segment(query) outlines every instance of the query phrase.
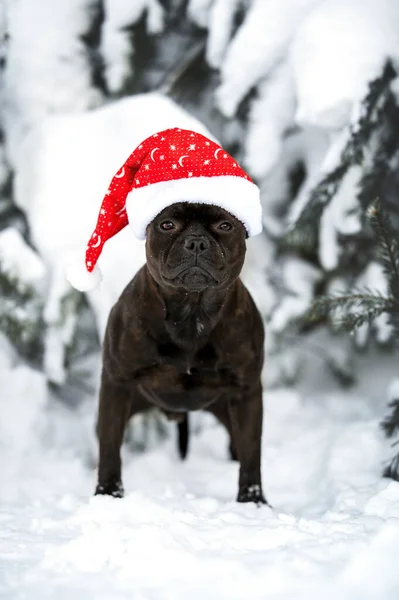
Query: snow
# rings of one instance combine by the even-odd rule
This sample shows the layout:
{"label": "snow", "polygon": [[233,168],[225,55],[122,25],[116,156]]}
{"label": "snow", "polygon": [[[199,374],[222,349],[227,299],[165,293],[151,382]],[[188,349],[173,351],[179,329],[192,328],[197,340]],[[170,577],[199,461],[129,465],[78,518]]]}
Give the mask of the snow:
{"label": "snow", "polygon": [[[399,34],[397,24],[399,20],[399,4],[393,0],[324,0],[306,17],[297,32],[291,50],[292,62],[298,102],[296,118],[297,123],[304,123],[329,129],[338,129],[346,125],[350,117],[353,104],[360,100],[366,91],[367,83],[379,75],[387,58],[399,58]],[[317,87],[313,84],[317,81]]]}
{"label": "snow", "polygon": [[206,58],[210,66],[214,68],[220,68],[223,63],[224,56],[233,31],[235,14],[242,0],[216,0],[213,5],[210,13],[209,34],[206,50]]}
{"label": "snow", "polygon": [[108,90],[113,93],[121,92],[125,83],[131,78],[131,62],[134,51],[134,46],[132,38],[131,26],[137,23],[146,10],[146,26],[149,34],[159,34],[163,28],[163,9],[157,0],[136,0],[130,3],[123,0],[107,0],[104,5],[105,11],[105,18],[101,34],[101,50],[104,61],[104,74]]}
{"label": "snow", "polygon": [[235,113],[240,102],[250,90],[254,86],[275,67],[287,52],[287,48],[300,22],[314,4],[320,0],[281,0],[278,4],[272,0],[254,0],[250,6],[243,23],[232,40],[227,50],[221,69],[221,84],[217,92],[218,105],[223,114],[228,117],[232,117]]}
{"label": "snow", "polygon": [[[334,367],[351,372],[349,341],[323,333],[297,337],[279,357],[280,334],[309,308],[323,273],[298,257],[288,256],[282,273],[285,296],[279,299],[271,270],[277,251],[272,238],[250,238],[244,278],[263,315],[273,314],[267,325],[262,472],[265,492],[273,508],[236,504],[238,466],[227,459],[227,433],[207,414],[190,415],[194,428],[187,462],[177,459],[175,425],[161,422],[166,438],[129,439],[123,451],[125,499],[93,497],[97,452],[94,430],[100,362],[99,355],[84,357],[79,365],[92,373],[93,392],[64,388],[71,405],[54,394],[47,382],[65,383],[65,350],[74,336],[78,295],[71,293],[63,269],[75,253],[81,258],[110,178],[140,141],[157,130],[176,125],[209,134],[197,120],[172,101],[156,93],[143,94],[96,108],[105,99],[94,87],[88,50],[82,40],[92,24],[93,0],[44,0],[33,5],[29,0],[7,2],[6,24],[10,34],[2,94],[6,152],[0,147],[0,185],[5,183],[10,165],[14,172],[14,199],[27,216],[32,240],[40,258],[28,247],[14,228],[0,233],[0,262],[25,281],[42,286],[47,273],[44,374],[23,363],[7,340],[0,334],[0,599],[178,600],[195,599],[396,600],[398,596],[399,484],[381,477],[382,467],[399,448],[384,440],[379,424],[386,411],[386,401],[398,398],[399,380],[387,385],[397,368],[397,356],[376,357],[374,350],[358,359],[359,385],[343,392],[329,373]],[[391,0],[189,0],[186,15],[198,25],[208,29],[206,60],[221,72],[216,104],[226,117],[235,115],[242,100],[254,89],[256,98],[249,105],[249,128],[236,138],[244,143],[244,163],[260,180],[268,232],[281,234],[283,208],[288,198],[288,173],[301,160],[307,176],[290,210],[289,221],[294,224],[318,182],[339,163],[350,129],[360,118],[359,99],[388,56],[398,59],[398,1]],[[98,59],[103,60],[107,91],[117,94],[132,75],[134,40],[127,29],[145,14],[148,35],[162,32],[164,13],[161,0],[106,0]],[[111,304],[144,260],[144,248],[127,228],[108,243],[99,262],[105,278],[100,289],[88,295],[101,338]],[[335,270],[340,254],[339,236],[354,234],[360,227],[356,191],[361,173],[356,166],[348,172],[321,221],[319,256],[323,271]],[[386,292],[386,282],[381,267],[372,261],[354,284]],[[378,342],[387,342],[392,331],[384,314],[373,324]],[[367,325],[355,332],[355,343],[364,346],[369,334]],[[336,277],[330,281],[329,290],[344,291],[348,282]],[[234,16],[237,7],[247,10],[242,24],[235,31]],[[143,416],[134,421],[132,431],[143,436]],[[282,387],[295,380],[300,368],[302,377],[296,388]],[[229,121],[226,130],[242,132],[237,121]],[[65,316],[65,301],[72,308]]]}
{"label": "snow", "polygon": [[19,232],[11,226],[0,232],[0,263],[3,272],[19,281],[29,285],[40,286],[45,276],[45,267],[42,261],[38,256],[26,243]]}
{"label": "snow", "polygon": [[[84,253],[88,241],[96,223],[102,199],[111,179],[135,147],[152,133],[174,126],[179,126],[211,135],[201,123],[166,97],[154,93],[139,95],[111,103],[104,107],[86,113],[49,117],[36,127],[26,139],[20,153],[15,184],[15,199],[20,208],[26,211],[32,231],[32,240],[50,267],[62,270],[72,253]],[[105,279],[100,293],[104,304],[104,313],[95,312],[102,332],[110,308],[134,273],[144,262],[144,244],[136,240],[127,228],[108,242],[99,262]]]}
{"label": "snow", "polygon": [[[372,260],[369,264],[356,280],[356,288],[367,290],[372,289],[374,293],[380,294],[386,297],[389,293],[387,278],[382,265]],[[392,326],[390,322],[388,314],[384,313],[375,318],[372,324],[372,327],[376,333],[376,339],[381,343],[386,343],[390,338],[392,334]],[[365,346],[367,341],[370,327],[367,322],[361,327],[357,328],[354,333],[357,342],[359,346]]]}
{"label": "snow", "polygon": [[[273,0],[254,0],[250,3],[243,22],[232,36],[233,22],[238,2],[191,0],[187,15],[198,24],[209,29],[206,57],[211,67],[220,69],[221,85],[217,93],[218,103],[223,114],[230,117],[234,115],[240,102],[253,87],[257,87],[262,79],[269,76],[278,63],[285,57],[292,69],[297,103],[295,122],[301,125],[311,125],[326,129],[339,129],[347,124],[353,106],[365,93],[367,84],[379,74],[387,58],[399,59],[399,36],[398,32],[399,6],[395,0],[282,0],[276,4]],[[276,106],[273,114],[278,115],[280,107]]]}
{"label": "snow", "polygon": [[292,256],[287,259],[282,268],[282,276],[285,288],[288,293],[279,304],[275,307],[269,323],[270,329],[273,333],[281,333],[286,329],[288,325],[304,315],[310,308],[314,297],[314,289],[321,278],[321,271],[313,265],[297,257]]}
{"label": "snow", "polygon": [[[265,211],[265,223],[268,231],[275,232],[295,223],[311,197],[312,192],[327,174],[340,163],[342,150],[351,132],[360,118],[360,104],[372,80],[379,76],[387,59],[399,64],[399,3],[395,0],[291,0],[254,0],[244,3],[216,1],[190,0],[187,14],[194,22],[208,29],[206,57],[209,65],[219,70],[220,84],[216,92],[216,104],[225,117],[234,118],[244,98],[249,108],[243,162],[250,173],[261,181]],[[320,222],[318,254],[321,266],[327,272],[337,269],[341,253],[340,237],[356,234],[361,228],[360,208],[356,195],[365,171],[369,166],[366,156],[364,163],[349,170],[324,213]],[[288,177],[289,167],[300,162],[305,166],[305,180],[289,208],[287,221],[283,222],[289,187]],[[237,5],[245,9],[244,18],[235,31],[233,26]]]}
{"label": "snow", "polygon": [[209,15],[209,11],[213,4],[213,0],[189,0],[187,11],[188,16],[197,26],[202,27],[206,27],[208,20]]}
{"label": "snow", "polygon": [[362,168],[358,165],[354,165],[343,178],[341,185],[329,204],[324,210],[321,218],[320,225],[319,259],[322,266],[326,271],[332,271],[338,267],[341,250],[339,239],[340,235],[352,235],[360,232],[362,227],[362,216],[360,204],[356,194],[363,172]]}
{"label": "snow", "polygon": [[[8,358],[8,350],[0,343],[2,395],[0,401],[0,461],[4,484],[0,490],[0,596],[6,598],[75,598],[161,600],[191,598],[201,600],[291,598],[307,600],[326,598],[396,600],[399,589],[396,559],[399,546],[399,484],[379,477],[384,444],[377,425],[383,408],[380,382],[393,365],[370,369],[372,358],[363,359],[363,385],[356,391],[341,393],[320,372],[320,359],[316,358],[311,373],[313,384],[307,391],[282,388],[266,392],[263,449],[264,489],[273,508],[236,504],[237,464],[227,460],[227,435],[208,414],[199,433],[193,437],[187,462],[179,462],[173,437],[143,454],[133,456],[126,447],[124,455],[124,477],[126,496],[123,500],[92,496],[95,483],[93,425],[96,399],[90,396],[76,413],[54,400],[46,389],[44,376]],[[25,404],[28,389],[30,402]]]}
{"label": "snow", "polygon": [[[149,93],[123,99],[86,113],[49,116],[31,130],[21,145],[16,164],[15,191],[15,202],[26,214],[30,224],[32,240],[46,264],[49,274],[48,296],[45,317],[47,326],[45,365],[50,380],[60,384],[66,379],[63,362],[64,347],[73,331],[68,323],[67,332],[62,332],[62,302],[72,292],[65,276],[67,264],[82,263],[87,243],[95,226],[103,197],[111,179],[135,147],[152,133],[174,126],[191,129],[212,137],[203,125],[171,100],[157,93]],[[87,296],[95,315],[99,334],[102,339],[110,309],[128,282],[145,261],[144,243],[136,239],[128,227],[108,241],[99,261],[99,266],[103,274],[103,284]]]}
{"label": "snow", "polygon": [[[103,197],[111,179],[135,147],[152,133],[174,126],[193,130],[213,138],[205,126],[171,100],[157,93],[148,93],[123,99],[86,113],[50,116],[33,128],[21,146],[16,165],[15,190],[15,202],[26,214],[30,224],[32,240],[46,264],[49,274],[47,302],[44,315],[47,326],[45,362],[47,375],[51,381],[61,384],[66,376],[63,363],[64,348],[70,341],[73,330],[70,322],[63,323],[62,302],[72,291],[65,277],[67,266],[76,262],[82,264],[87,243],[95,226]],[[110,309],[134,274],[145,262],[144,243],[136,239],[128,226],[107,242],[98,263],[103,275],[102,285],[88,294],[88,300],[94,312],[99,335],[102,340]]]}
{"label": "snow", "polygon": [[271,73],[269,77],[262,81],[258,87],[258,95],[251,105],[248,123],[248,132],[246,138],[244,164],[254,176],[260,179],[269,173],[280,159],[283,149],[283,138],[286,130],[291,126],[295,108],[295,99],[292,78],[289,72],[290,66],[286,61],[282,61]]}
{"label": "snow", "polygon": [[8,46],[6,69],[4,76],[5,89],[4,94],[5,104],[4,109],[8,158],[14,166],[19,150],[20,144],[29,129],[47,115],[57,112],[67,112],[82,111],[99,104],[102,96],[92,85],[89,58],[82,37],[89,30],[92,0],[63,0],[55,3],[51,0],[43,0],[36,5],[28,0],[19,0],[7,3],[7,16],[10,39]]}

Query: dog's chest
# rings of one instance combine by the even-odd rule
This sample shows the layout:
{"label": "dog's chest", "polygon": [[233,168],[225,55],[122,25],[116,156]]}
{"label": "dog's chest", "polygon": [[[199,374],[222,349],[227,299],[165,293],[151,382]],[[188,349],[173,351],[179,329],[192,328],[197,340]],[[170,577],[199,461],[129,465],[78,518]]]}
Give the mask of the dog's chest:
{"label": "dog's chest", "polygon": [[197,314],[191,314],[187,317],[184,313],[182,318],[174,316],[165,320],[166,330],[170,341],[180,347],[190,348],[201,342],[206,334],[206,331],[211,329],[213,324],[213,320]]}
{"label": "dog's chest", "polygon": [[[150,384],[146,390],[148,399],[154,404],[166,412],[177,413],[205,408],[220,397],[223,378],[218,368],[218,358],[214,347],[210,343],[197,351],[188,352],[171,343],[167,344],[160,344],[158,350],[161,364],[171,366],[175,375],[165,381],[165,385],[155,391]],[[208,381],[212,385],[207,385]]]}
{"label": "dog's chest", "polygon": [[194,371],[214,371],[218,369],[219,361],[217,351],[213,344],[208,343],[196,350],[194,343],[190,349],[184,349],[171,342],[163,344],[159,344],[158,349],[159,357],[162,363],[172,365],[181,373],[185,373],[189,374]]}

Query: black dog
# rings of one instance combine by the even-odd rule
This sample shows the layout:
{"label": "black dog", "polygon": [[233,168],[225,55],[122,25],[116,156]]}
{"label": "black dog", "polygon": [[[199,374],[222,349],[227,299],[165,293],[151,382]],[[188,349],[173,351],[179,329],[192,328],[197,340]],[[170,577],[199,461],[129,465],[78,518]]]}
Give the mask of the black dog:
{"label": "black dog", "polygon": [[203,409],[212,413],[223,423],[231,437],[230,449],[240,462],[238,502],[265,503],[261,483],[262,390],[260,377],[263,363],[263,323],[255,304],[239,278],[246,251],[246,229],[236,218],[218,207],[200,204],[178,203],[166,208],[148,225],[146,247],[147,262],[126,288],[110,313],[103,349],[103,364],[97,429],[100,451],[97,494],[123,496],[120,450],[127,421],[133,415],[155,406],[172,418],[181,421],[181,454],[186,454],[186,416],[188,411]]}

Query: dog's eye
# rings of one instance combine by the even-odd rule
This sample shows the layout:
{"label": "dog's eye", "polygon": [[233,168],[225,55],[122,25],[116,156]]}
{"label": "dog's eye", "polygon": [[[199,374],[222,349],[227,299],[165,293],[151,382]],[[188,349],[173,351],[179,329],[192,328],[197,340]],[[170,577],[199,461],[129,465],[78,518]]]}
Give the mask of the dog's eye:
{"label": "dog's eye", "polygon": [[160,225],[161,229],[166,230],[164,231],[169,231],[175,228],[175,226],[173,222],[171,221],[163,221]]}
{"label": "dog's eye", "polygon": [[233,227],[231,223],[227,222],[223,222],[218,226],[218,230],[219,229],[223,231],[230,231]]}

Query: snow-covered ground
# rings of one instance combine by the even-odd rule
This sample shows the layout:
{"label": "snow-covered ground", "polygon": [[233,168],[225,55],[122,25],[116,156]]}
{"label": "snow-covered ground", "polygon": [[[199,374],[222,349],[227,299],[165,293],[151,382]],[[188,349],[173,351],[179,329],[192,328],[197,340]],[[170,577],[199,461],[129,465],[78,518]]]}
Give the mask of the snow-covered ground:
{"label": "snow-covered ground", "polygon": [[[387,446],[378,425],[385,412],[387,385],[397,369],[397,357],[362,356],[358,387],[344,393],[329,377],[323,360],[330,348],[313,357],[297,389],[280,388],[264,392],[263,485],[272,508],[238,505],[235,501],[238,465],[228,461],[226,432],[209,416],[195,415],[199,430],[192,438],[188,460],[182,464],[177,457],[173,425],[167,425],[173,434],[141,455],[124,449],[124,482],[127,496],[122,500],[94,496],[96,447],[94,435],[96,397],[68,387],[63,401],[48,388],[45,375],[22,364],[0,334],[0,598],[39,600],[236,600],[396,600],[399,596],[399,484],[380,477]],[[277,208],[286,201],[289,169],[297,160],[304,160],[308,178],[291,208],[291,221],[295,221],[321,177],[335,167],[352,120],[359,117],[358,104],[369,81],[379,74],[387,55],[398,61],[398,0],[255,0],[247,4],[234,0],[189,0],[188,16],[209,29],[206,53],[209,64],[221,72],[216,104],[227,118],[235,114],[241,100],[255,87],[244,144],[244,164],[261,181],[266,215],[282,214]],[[15,169],[14,199],[27,216],[35,245],[52,278],[44,317],[57,342],[66,342],[57,327],[64,282],[60,252],[86,239],[110,176],[129,152],[153,130],[176,125],[198,129],[191,115],[158,94],[145,94],[93,109],[105,99],[93,86],[89,55],[82,40],[92,24],[91,0],[45,0],[38,9],[28,0],[8,4],[10,36],[4,79],[4,125],[7,162]],[[159,0],[106,0],[101,54],[107,88],[115,93],[133,76],[128,58],[135,51],[130,28],[147,8],[147,29],[152,35],[163,27]],[[334,269],[340,256],[339,236],[354,233],[353,210],[349,210],[360,174],[356,164],[321,224],[319,257],[324,270]],[[269,327],[269,338],[284,329],[288,321],[308,308],[321,272],[294,257],[284,268],[289,299],[281,302]],[[139,258],[139,251],[122,238],[104,254],[104,284],[100,295],[90,298],[101,333],[112,301]],[[275,300],[265,276],[274,257],[272,244],[262,240],[250,251],[246,278],[264,315],[268,315]],[[52,363],[45,366],[53,381],[63,380],[63,353],[46,341]],[[363,285],[381,288],[381,274],[375,269],[363,273]],[[234,10],[243,3],[249,8],[234,36]],[[6,179],[4,149],[0,148],[0,183]],[[276,381],[270,359],[266,359],[265,379]],[[296,370],[287,350],[285,370]],[[122,258],[130,268],[122,271]],[[289,129],[298,133],[284,138]]]}
{"label": "snow-covered ground", "polygon": [[[385,445],[377,424],[384,411],[384,382],[394,363],[364,358],[362,386],[344,394],[323,374],[316,358],[306,380],[313,381],[311,390],[276,389],[265,393],[263,460],[264,489],[273,508],[234,503],[237,486],[237,464],[227,460],[227,440],[223,429],[207,416],[200,432],[193,436],[188,461],[182,464],[177,457],[173,436],[146,453],[134,456],[125,449],[124,467],[125,499],[92,496],[95,480],[95,446],[93,432],[96,398],[88,398],[78,410],[71,410],[47,391],[44,376],[16,362],[9,348],[1,349],[0,448],[0,596],[8,599],[107,600],[127,598],[136,600],[225,599],[359,599],[397,600],[399,589],[397,559],[399,548],[399,484],[379,477]],[[323,381],[323,393],[316,392]]]}

